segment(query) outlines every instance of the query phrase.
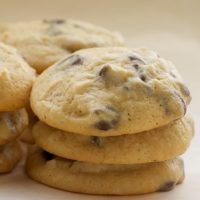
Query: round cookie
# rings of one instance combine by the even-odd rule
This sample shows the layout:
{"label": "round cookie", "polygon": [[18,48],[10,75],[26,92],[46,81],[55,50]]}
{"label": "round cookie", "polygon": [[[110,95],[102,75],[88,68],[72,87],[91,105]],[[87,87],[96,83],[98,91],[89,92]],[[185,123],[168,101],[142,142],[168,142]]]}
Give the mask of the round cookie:
{"label": "round cookie", "polygon": [[175,159],[168,161],[158,163],[154,163],[133,165],[118,165],[94,164],[65,159],[55,156],[44,151],[36,147],[28,156],[26,164],[26,173],[33,179],[44,184],[60,189],[75,192],[92,194],[115,195],[122,195],[141,194],[159,191],[168,191],[174,188],[175,185],[182,182],[184,178],[184,171],[182,159]]}
{"label": "round cookie", "polygon": [[30,90],[31,92],[32,85],[36,77],[35,70],[30,67],[25,61],[18,51],[12,47],[0,43],[0,98],[0,112],[5,111],[13,111],[20,108],[25,107],[29,100]]}
{"label": "round cookie", "polygon": [[193,120],[187,116],[166,126],[141,133],[111,137],[86,136],[65,132],[51,127],[39,121],[33,128],[33,133],[35,138],[35,142],[41,147],[47,151],[58,156],[75,160],[84,161],[95,163],[120,164],[130,164],[154,162],[169,160],[183,154],[188,147],[193,136],[194,130]]}
{"label": "round cookie", "polygon": [[84,49],[76,52],[70,56],[63,59],[47,70],[37,79],[34,85],[31,96],[31,105],[34,112],[41,120],[49,125],[62,130],[86,135],[101,136],[113,136],[127,134],[132,134],[160,127],[184,116],[191,98],[188,89],[183,83],[178,73],[172,63],[158,56],[155,52],[145,49],[133,49],[121,47],[105,48],[96,48]]}
{"label": "round cookie", "polygon": [[13,170],[13,169],[17,164],[21,157],[22,153],[21,148],[18,142],[15,141],[15,142],[10,143],[5,145],[1,145],[0,148],[0,173],[7,173]]}
{"label": "round cookie", "polygon": [[73,20],[61,20],[48,20],[28,22],[24,22],[5,24],[0,25],[1,29],[0,40],[7,44],[12,45],[19,49],[23,55],[26,59],[28,63],[40,73],[41,72],[53,64],[61,58],[77,50],[84,48],[96,47],[101,46],[120,46],[124,44],[122,37],[118,33],[110,31],[100,27],[84,22],[77,21]]}
{"label": "round cookie", "polygon": [[0,145],[9,143],[10,142],[16,139],[22,132],[28,124],[28,117],[25,109],[22,109],[11,112],[0,112]]}

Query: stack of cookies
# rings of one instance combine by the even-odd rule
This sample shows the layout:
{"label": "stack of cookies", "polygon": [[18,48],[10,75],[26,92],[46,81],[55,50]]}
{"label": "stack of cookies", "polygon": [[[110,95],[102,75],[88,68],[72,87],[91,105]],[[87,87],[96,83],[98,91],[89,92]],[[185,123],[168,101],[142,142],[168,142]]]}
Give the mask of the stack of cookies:
{"label": "stack of cookies", "polygon": [[183,162],[178,156],[184,153],[188,147],[193,135],[193,120],[186,113],[187,107],[191,99],[190,94],[172,63],[159,56],[154,52],[146,49],[133,49],[122,47],[100,47],[80,50],[54,64],[39,76],[34,84],[31,96],[31,105],[34,112],[40,120],[33,128],[34,137],[37,145],[32,148],[27,158],[26,167],[27,174],[35,180],[50,186],[69,191],[93,194],[112,194],[117,195],[140,194],[158,191],[169,191],[184,180],[184,169]]}
{"label": "stack of cookies", "polygon": [[18,144],[17,139],[21,133],[28,123],[28,119],[27,114],[24,108],[28,102],[31,88],[36,76],[35,71],[28,65],[20,54],[17,50],[9,46],[0,43],[0,56],[1,54],[0,63],[0,173],[5,173],[9,172],[14,168],[21,157],[21,151],[19,143]]}
{"label": "stack of cookies", "polygon": [[[107,29],[85,22],[78,21],[74,20],[55,19],[53,20],[46,20],[27,22],[8,23],[0,24],[0,41],[1,41],[18,49],[30,66],[36,70],[39,74],[56,62],[67,55],[69,55],[73,52],[80,49],[87,48],[107,46],[123,46],[124,42],[122,37],[119,33],[107,30]],[[25,142],[31,144],[35,142],[32,136],[32,127],[35,123],[37,121],[37,117],[33,114],[29,106],[27,106],[27,109],[29,117],[29,125],[26,127],[21,136],[21,140]]]}

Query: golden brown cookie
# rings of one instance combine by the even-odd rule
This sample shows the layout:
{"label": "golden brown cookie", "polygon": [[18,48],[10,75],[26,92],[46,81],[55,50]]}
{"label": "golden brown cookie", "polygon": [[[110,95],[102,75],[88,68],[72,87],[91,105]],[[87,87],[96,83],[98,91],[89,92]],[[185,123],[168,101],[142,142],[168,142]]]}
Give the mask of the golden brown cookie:
{"label": "golden brown cookie", "polygon": [[184,172],[183,161],[178,158],[163,162],[145,164],[131,165],[118,165],[94,164],[65,159],[53,155],[39,148],[35,148],[28,156],[26,164],[26,172],[31,178],[39,182],[55,188],[75,192],[92,194],[115,195],[122,195],[141,194],[159,191],[168,191],[174,188],[176,184],[181,183],[184,178]]}
{"label": "golden brown cookie", "polygon": [[33,110],[40,120],[53,127],[66,131],[84,135],[103,136],[113,136],[127,134],[132,134],[157,128],[168,124],[171,122],[184,116],[191,99],[190,93],[187,88],[183,83],[180,76],[176,70],[172,63],[158,56],[155,52],[145,49],[134,49],[119,47],[111,48],[96,48],[84,49],[76,52],[60,61],[40,75],[34,85],[31,96],[31,105]]}
{"label": "golden brown cookie", "polygon": [[130,164],[154,162],[169,160],[182,154],[183,154],[188,147],[193,136],[194,130],[193,120],[187,116],[186,117],[171,123],[167,126],[136,134],[132,134],[119,136],[102,137],[92,136],[85,136],[67,132],[52,128],[42,122],[38,122],[34,127],[33,131],[36,143],[42,148],[51,153],[62,157],[81,161],[85,161],[93,163],[122,164]]}
{"label": "golden brown cookie", "polygon": [[63,57],[70,54],[75,51],[84,48],[96,47],[101,46],[120,46],[124,44],[122,37],[118,33],[107,30],[104,28],[97,26],[84,22],[73,20],[56,19],[54,20],[48,20],[28,22],[9,23],[0,25],[1,32],[0,33],[0,40],[19,49],[29,64],[34,68],[40,73],[47,68]]}
{"label": "golden brown cookie", "polygon": [[0,112],[7,111],[13,111],[26,106],[26,105],[29,101],[30,92],[34,81],[36,77],[35,70],[30,67],[26,62],[19,52],[14,48],[0,43],[0,98]]}

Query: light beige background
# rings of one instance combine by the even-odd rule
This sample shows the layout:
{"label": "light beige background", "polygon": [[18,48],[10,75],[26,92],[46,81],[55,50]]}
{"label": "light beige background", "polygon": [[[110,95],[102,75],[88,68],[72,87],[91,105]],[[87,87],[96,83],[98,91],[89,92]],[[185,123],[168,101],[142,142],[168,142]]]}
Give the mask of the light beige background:
{"label": "light beige background", "polygon": [[[195,118],[196,124],[196,136],[191,147],[185,155],[186,169],[187,178],[184,184],[178,187],[172,192],[133,197],[122,197],[117,199],[156,199],[186,200],[190,199],[195,200],[200,200],[200,149],[199,140],[200,110],[199,111],[200,96],[200,4],[199,0],[128,0],[30,0],[21,0],[17,1],[13,0],[0,0],[0,21],[19,21],[53,18],[70,18],[88,21],[105,27],[109,29],[118,30],[124,35],[128,46],[137,47],[148,47],[157,51],[160,55],[169,59],[175,63],[191,91],[193,96],[193,100],[189,110]],[[38,199],[73,199],[110,199],[114,197],[97,197],[68,193],[52,189],[33,182],[23,175],[20,166],[13,174],[0,177],[0,199]]]}

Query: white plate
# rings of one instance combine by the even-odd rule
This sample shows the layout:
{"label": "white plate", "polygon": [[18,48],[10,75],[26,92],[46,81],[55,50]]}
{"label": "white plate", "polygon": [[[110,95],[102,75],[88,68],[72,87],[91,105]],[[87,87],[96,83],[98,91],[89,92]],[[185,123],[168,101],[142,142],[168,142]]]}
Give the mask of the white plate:
{"label": "white plate", "polygon": [[[193,99],[190,110],[196,121],[197,133],[192,145],[184,156],[186,168],[186,178],[185,182],[177,187],[173,191],[165,193],[160,193],[131,197],[119,197],[116,199],[132,199],[149,200],[153,199],[172,200],[186,200],[190,199],[195,200],[200,200],[200,149],[198,132],[200,123],[200,112],[199,108],[200,96],[200,10],[200,1],[196,0],[170,0],[166,1],[156,0],[134,0],[101,0],[97,1],[91,0],[84,0],[80,1],[76,0],[30,0],[32,1],[22,0],[15,1],[9,0],[0,0],[0,11],[1,21],[18,21],[49,18],[71,18],[85,20],[112,29],[119,30],[126,38],[128,46],[139,47],[139,46],[148,47],[157,51],[161,55],[173,61],[176,65],[183,76],[193,95]],[[0,199],[5,200],[22,200],[33,199],[42,200],[47,199],[72,200],[109,199],[113,199],[117,197],[95,196],[76,194],[61,191],[44,186],[27,178],[23,172],[22,166],[19,166],[12,174],[0,176]]]}

